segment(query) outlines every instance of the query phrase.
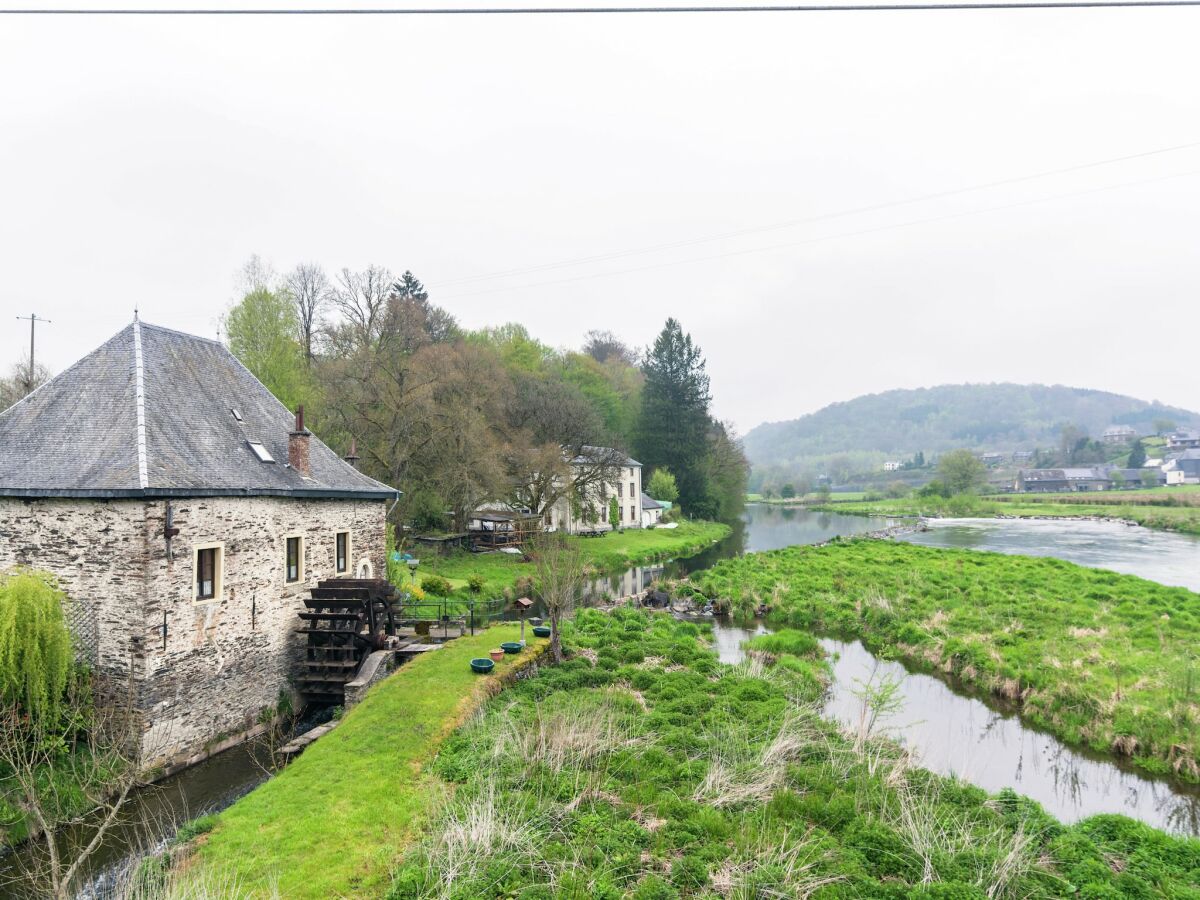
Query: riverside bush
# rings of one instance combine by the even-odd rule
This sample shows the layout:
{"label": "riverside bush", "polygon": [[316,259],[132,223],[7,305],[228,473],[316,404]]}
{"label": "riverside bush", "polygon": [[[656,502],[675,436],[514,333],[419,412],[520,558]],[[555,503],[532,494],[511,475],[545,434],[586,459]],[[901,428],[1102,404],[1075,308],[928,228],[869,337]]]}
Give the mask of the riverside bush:
{"label": "riverside bush", "polygon": [[693,579],[711,597],[775,593],[769,620],[781,626],[860,638],[876,654],[952,674],[968,685],[1019,705],[1023,717],[1068,741],[1104,753],[1120,752],[1151,772],[1172,771],[1186,780],[1200,780],[1200,666],[1195,649],[1200,640],[1200,596],[1187,590],[1049,558],[931,548],[888,541],[856,540],[753,554],[720,563]]}
{"label": "riverside bush", "polygon": [[[584,609],[564,632],[568,661],[512,686],[444,742],[433,771],[454,785],[448,802],[399,861],[389,896],[393,900],[460,897],[583,898],[915,898],[1200,897],[1200,842],[1169,836],[1119,816],[1099,816],[1072,827],[1058,823],[1032,802],[1009,791],[991,798],[982,790],[915,768],[900,748],[877,736],[855,745],[818,714],[824,664],[811,643],[787,633],[770,652],[779,662],[721,666],[696,630],[661,614],[619,609],[609,614]],[[606,671],[583,655],[601,646],[643,659]]]}

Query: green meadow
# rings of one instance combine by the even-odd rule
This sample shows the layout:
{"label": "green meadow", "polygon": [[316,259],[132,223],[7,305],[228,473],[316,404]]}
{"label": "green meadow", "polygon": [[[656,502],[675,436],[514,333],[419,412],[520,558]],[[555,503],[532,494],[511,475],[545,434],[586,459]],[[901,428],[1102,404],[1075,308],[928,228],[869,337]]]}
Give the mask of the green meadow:
{"label": "green meadow", "polygon": [[993,694],[1015,703],[1025,718],[1071,743],[1126,756],[1147,770],[1198,781],[1197,751],[1200,742],[1200,595],[1126,575],[1078,566],[1061,560],[931,548],[888,541],[852,540],[821,547],[798,547],[723,561],[693,579],[691,589],[713,599],[724,598],[737,610],[766,603],[772,623],[816,632],[860,637],[875,653],[941,672],[980,692]]}
{"label": "green meadow", "polygon": [[818,715],[826,668],[808,635],[784,635],[739,666],[719,665],[700,627],[659,615],[621,608],[611,614],[582,611],[568,637],[571,659],[501,693],[443,744],[433,769],[452,788],[440,810],[405,849],[394,871],[388,900],[511,898],[518,900],[634,900],[813,898],[872,898],[878,900],[1200,897],[1200,841],[1171,837],[1120,816],[1104,815],[1066,826],[1011,791],[995,795],[914,767],[898,746],[875,734],[843,735]]}

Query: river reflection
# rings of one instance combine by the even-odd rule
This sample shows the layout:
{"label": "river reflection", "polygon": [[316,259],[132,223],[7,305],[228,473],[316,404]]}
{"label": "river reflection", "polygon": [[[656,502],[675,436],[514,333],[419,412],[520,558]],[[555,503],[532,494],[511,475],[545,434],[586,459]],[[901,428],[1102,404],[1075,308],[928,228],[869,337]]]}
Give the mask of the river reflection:
{"label": "river reflection", "polygon": [[[858,727],[862,702],[858,694],[863,684],[888,679],[897,681],[903,708],[882,725],[890,736],[913,751],[918,764],[939,774],[956,777],[994,793],[1008,787],[1035,800],[1061,821],[1072,822],[1100,813],[1120,813],[1173,833],[1200,836],[1200,788],[1140,774],[1109,760],[1067,746],[1052,736],[1025,726],[1015,714],[958,692],[935,676],[911,672],[898,662],[878,660],[857,641],[820,640],[832,664],[833,680],[823,714],[846,727]],[[760,623],[748,629],[719,621],[714,622],[714,645],[722,662],[735,663],[745,658],[742,642],[767,630]]]}

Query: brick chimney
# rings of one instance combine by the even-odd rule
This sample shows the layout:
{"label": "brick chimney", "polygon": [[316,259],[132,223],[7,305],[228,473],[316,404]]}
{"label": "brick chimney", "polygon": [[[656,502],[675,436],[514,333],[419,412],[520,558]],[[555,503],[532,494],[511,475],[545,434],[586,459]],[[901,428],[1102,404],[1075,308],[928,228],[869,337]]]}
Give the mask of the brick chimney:
{"label": "brick chimney", "polygon": [[360,458],[356,451],[356,439],[352,438],[351,447],[348,455],[344,459],[350,466],[356,469]]}
{"label": "brick chimney", "polygon": [[305,477],[311,477],[310,454],[310,443],[311,433],[304,426],[304,409],[302,404],[297,408],[295,430],[289,434],[288,456],[290,466]]}

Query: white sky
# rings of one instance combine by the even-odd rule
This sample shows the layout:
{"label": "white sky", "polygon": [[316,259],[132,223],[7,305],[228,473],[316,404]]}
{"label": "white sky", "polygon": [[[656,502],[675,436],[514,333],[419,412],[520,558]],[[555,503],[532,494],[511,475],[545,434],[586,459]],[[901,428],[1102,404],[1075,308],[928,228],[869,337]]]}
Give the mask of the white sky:
{"label": "white sky", "polygon": [[[39,357],[58,371],[128,322],[136,303],[147,321],[209,335],[232,298],[236,270],[255,252],[282,270],[311,259],[331,271],[373,263],[415,272],[468,328],[518,319],[550,344],[575,346],[588,328],[611,328],[633,344],[648,344],[668,315],[679,317],[707,353],[718,413],[745,429],[869,392],[950,382],[1033,381],[1106,389],[1200,410],[1200,146],[886,209],[539,271],[534,267],[751,229],[1200,141],[1200,8],[1054,11],[440,18],[0,18],[0,322],[0,367],[6,370],[27,351],[28,329],[13,317],[34,311],[54,322],[39,331]],[[466,280],[516,268],[516,275]]]}

